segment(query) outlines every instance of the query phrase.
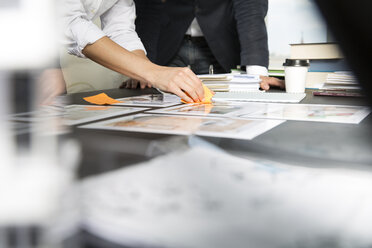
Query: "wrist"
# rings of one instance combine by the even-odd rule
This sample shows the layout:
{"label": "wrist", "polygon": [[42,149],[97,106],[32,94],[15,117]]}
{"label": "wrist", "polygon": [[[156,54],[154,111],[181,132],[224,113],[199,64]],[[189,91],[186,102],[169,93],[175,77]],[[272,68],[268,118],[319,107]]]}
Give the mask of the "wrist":
{"label": "wrist", "polygon": [[144,71],[143,78],[144,76],[145,81],[150,83],[156,86],[156,82],[158,81],[159,73],[161,72],[162,68],[162,67],[157,65],[150,62],[149,65]]}

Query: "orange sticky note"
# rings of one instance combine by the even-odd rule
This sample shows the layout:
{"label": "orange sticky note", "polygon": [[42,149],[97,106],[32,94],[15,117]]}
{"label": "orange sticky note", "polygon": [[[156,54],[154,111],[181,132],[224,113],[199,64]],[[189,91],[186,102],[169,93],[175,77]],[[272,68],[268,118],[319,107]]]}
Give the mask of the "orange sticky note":
{"label": "orange sticky note", "polygon": [[[212,91],[206,86],[203,84],[202,84],[204,91],[204,99],[206,99],[202,102],[197,102],[199,103],[208,104],[212,103],[212,99],[213,95]],[[184,103],[195,103],[193,102],[187,102],[183,100],[180,100]]]}
{"label": "orange sticky note", "polygon": [[117,103],[121,103],[121,101],[116,100],[110,97],[104,93],[100,93],[100,94],[88,97],[82,98],[86,101],[93,104],[102,105],[109,105]]}

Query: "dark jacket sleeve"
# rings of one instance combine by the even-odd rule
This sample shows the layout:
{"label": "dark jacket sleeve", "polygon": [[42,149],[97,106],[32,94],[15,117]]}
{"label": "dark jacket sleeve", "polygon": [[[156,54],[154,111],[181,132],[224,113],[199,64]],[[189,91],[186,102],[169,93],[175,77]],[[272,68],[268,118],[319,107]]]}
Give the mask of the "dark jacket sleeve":
{"label": "dark jacket sleeve", "polygon": [[233,0],[234,13],[237,24],[239,39],[241,46],[241,51],[240,55],[241,59],[241,65],[258,65],[268,67],[269,60],[268,43],[267,32],[264,19],[267,13],[268,7],[268,0]]}
{"label": "dark jacket sleeve", "polygon": [[159,38],[161,27],[161,15],[160,15],[163,5],[160,0],[135,0],[137,18],[136,19],[136,30],[147,52],[147,56],[150,60],[154,62],[158,55],[158,46]]}

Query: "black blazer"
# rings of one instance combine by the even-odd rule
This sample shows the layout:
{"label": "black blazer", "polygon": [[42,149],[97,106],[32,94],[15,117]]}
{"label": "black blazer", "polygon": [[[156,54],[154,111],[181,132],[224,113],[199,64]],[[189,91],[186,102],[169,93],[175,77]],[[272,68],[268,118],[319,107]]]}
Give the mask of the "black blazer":
{"label": "black blazer", "polygon": [[194,17],[196,17],[207,42],[212,52],[220,64],[225,70],[229,70],[237,65],[253,65],[268,66],[268,54],[267,33],[264,19],[266,15],[268,7],[268,0],[135,0],[137,12],[136,26],[136,30],[142,41],[147,51],[150,60],[161,65],[166,65],[178,51],[184,36]]}

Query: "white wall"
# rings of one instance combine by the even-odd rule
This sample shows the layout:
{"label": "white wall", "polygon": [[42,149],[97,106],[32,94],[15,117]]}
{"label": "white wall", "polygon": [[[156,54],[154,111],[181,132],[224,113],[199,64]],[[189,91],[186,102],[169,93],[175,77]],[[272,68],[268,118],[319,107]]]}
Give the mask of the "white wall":
{"label": "white wall", "polygon": [[72,93],[105,89],[119,88],[120,84],[128,78],[125,76],[105,68],[94,62],[88,59],[83,59],[63,52],[61,56],[61,65],[66,83],[67,93]]}
{"label": "white wall", "polygon": [[327,28],[322,17],[321,17],[313,0],[269,0],[269,9],[267,17],[267,25],[269,42],[270,58],[270,68],[281,68],[285,58],[289,58],[290,54],[290,48],[289,44],[305,42],[303,43],[323,42],[327,42]]}

